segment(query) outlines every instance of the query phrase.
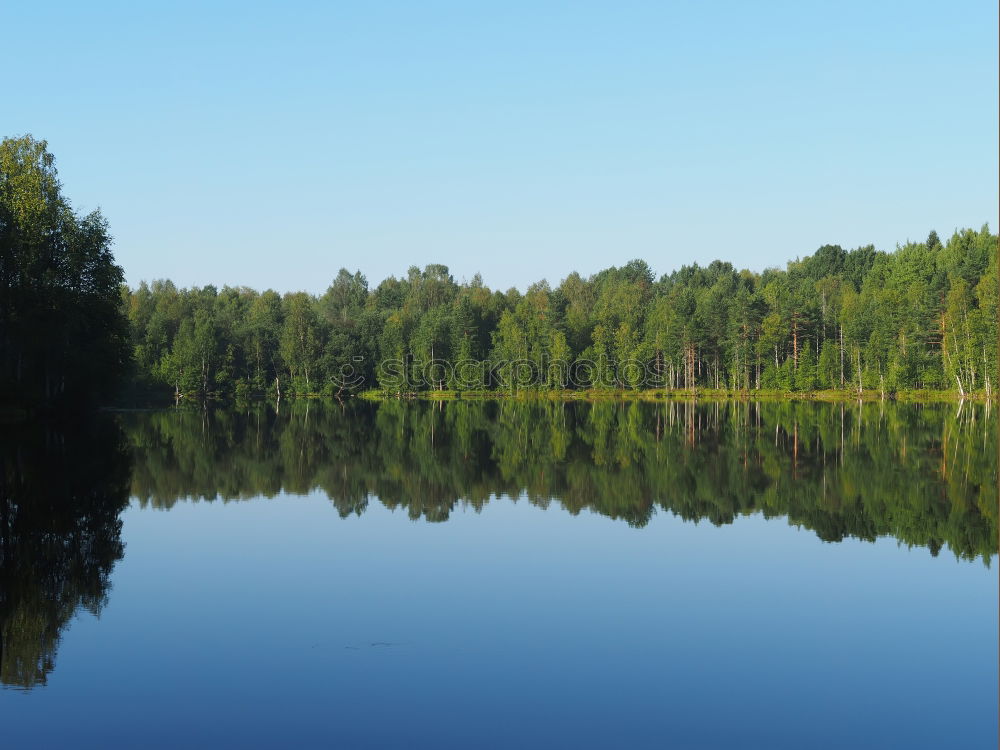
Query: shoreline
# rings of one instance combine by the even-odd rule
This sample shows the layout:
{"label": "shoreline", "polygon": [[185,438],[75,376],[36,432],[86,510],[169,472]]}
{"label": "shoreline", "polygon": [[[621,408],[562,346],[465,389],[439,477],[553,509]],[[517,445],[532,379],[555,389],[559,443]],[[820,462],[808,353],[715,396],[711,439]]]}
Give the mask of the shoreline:
{"label": "shoreline", "polygon": [[[745,402],[884,403],[888,402],[922,404],[974,402],[979,403],[997,402],[999,393],[993,391],[988,398],[985,392],[968,393],[963,396],[954,391],[922,390],[899,391],[893,394],[867,390],[863,392],[830,390],[793,392],[766,390],[735,391],[723,389],[672,390],[653,389],[643,390],[614,389],[489,391],[485,390],[459,391],[452,390],[393,392],[371,389],[354,393],[344,393],[340,396],[321,393],[286,394],[276,402],[316,401],[338,403],[353,399],[377,403],[396,401],[483,401],[619,403],[636,402]],[[261,403],[276,403],[273,394],[255,394],[243,399],[213,393],[206,396],[195,394],[182,394],[179,402],[153,394],[97,407],[101,411],[121,412],[158,410],[179,405],[236,407]],[[23,409],[5,409],[0,406],[0,422],[16,423],[25,417]]]}
{"label": "shoreline", "polygon": [[721,389],[674,390],[666,391],[661,389],[649,390],[598,390],[506,391],[430,391],[394,393],[377,390],[362,391],[354,396],[368,401],[413,400],[441,401],[474,400],[478,401],[499,400],[528,401],[584,401],[588,402],[609,401],[643,401],[648,402],[671,401],[808,401],[834,403],[876,402],[923,403],[957,403],[963,401],[997,401],[997,394],[974,393],[962,395],[952,391],[921,390],[901,391],[892,394],[866,390],[860,394],[855,391],[811,391],[795,392],[754,390],[736,391]]}

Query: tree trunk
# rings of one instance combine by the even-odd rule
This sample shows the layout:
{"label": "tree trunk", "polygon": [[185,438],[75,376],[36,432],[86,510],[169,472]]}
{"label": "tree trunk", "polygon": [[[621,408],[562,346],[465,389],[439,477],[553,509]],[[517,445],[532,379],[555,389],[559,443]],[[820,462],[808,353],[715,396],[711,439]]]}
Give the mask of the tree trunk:
{"label": "tree trunk", "polygon": [[858,386],[858,390],[859,398],[863,394],[862,378],[862,374],[861,361],[860,348],[857,351],[857,364]]}
{"label": "tree trunk", "polygon": [[843,330],[843,326],[841,322],[840,327],[840,340],[840,385],[842,389],[845,383],[844,366],[844,353]]}
{"label": "tree trunk", "polygon": [[797,371],[798,367],[798,317],[796,313],[793,313],[792,318],[793,351],[793,369]]}

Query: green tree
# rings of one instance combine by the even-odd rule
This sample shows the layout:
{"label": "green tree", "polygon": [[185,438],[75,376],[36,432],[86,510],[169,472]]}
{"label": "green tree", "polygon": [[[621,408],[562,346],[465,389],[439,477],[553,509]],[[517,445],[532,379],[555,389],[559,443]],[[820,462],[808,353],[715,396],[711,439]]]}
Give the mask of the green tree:
{"label": "green tree", "polygon": [[311,392],[312,385],[310,374],[314,370],[321,346],[317,318],[312,299],[306,293],[293,293],[284,298],[285,316],[280,341],[281,356],[294,386],[296,378],[301,378],[301,385],[296,390],[304,386],[304,392]]}
{"label": "green tree", "polygon": [[99,211],[79,217],[63,195],[52,155],[47,151],[47,143],[28,136],[0,141],[0,402],[46,407],[69,408],[113,396],[127,372],[131,353],[128,323],[121,300],[122,270],[114,261],[107,222]]}

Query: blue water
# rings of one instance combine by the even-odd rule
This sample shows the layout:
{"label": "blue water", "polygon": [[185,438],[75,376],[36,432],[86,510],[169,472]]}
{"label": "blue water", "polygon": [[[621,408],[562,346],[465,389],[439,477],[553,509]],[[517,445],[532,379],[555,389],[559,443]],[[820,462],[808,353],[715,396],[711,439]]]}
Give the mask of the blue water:
{"label": "blue water", "polygon": [[730,526],[685,522],[661,510],[641,529],[584,510],[580,515],[501,497],[480,511],[458,509],[445,524],[414,521],[373,501],[363,515],[341,519],[323,492],[229,503],[179,502],[166,512],[132,502],[122,515],[125,555],[113,568],[109,599],[99,618],[81,610],[63,634],[55,667],[43,687],[0,690],[0,744],[6,748],[206,747],[471,748],[862,748],[908,747],[991,748],[997,746],[997,568],[902,545],[893,539],[828,543],[780,518],[740,517]]}
{"label": "blue water", "polygon": [[0,435],[0,746],[15,748],[855,748],[993,748],[997,746],[998,623],[996,415],[984,404],[652,403],[565,404],[547,401],[364,404],[355,400],[344,405],[298,402],[233,409],[187,409],[107,415],[76,428],[24,424]]}

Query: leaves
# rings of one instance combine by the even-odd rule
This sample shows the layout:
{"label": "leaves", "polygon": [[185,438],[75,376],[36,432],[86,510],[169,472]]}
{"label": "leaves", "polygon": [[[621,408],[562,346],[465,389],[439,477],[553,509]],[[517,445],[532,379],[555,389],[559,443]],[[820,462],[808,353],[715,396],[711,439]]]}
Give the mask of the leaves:
{"label": "leaves", "polygon": [[[968,392],[996,383],[996,237],[985,230],[956,232],[946,245],[910,243],[885,254],[868,246],[849,251],[830,244],[780,270],[738,271],[726,262],[686,266],[657,280],[642,260],[610,268],[587,278],[571,272],[556,289],[541,281],[526,290],[491,291],[477,275],[470,283],[456,283],[444,265],[412,266],[404,278],[388,278],[371,291],[362,274],[341,268],[322,296],[228,289],[176,290],[168,281],[139,286],[127,299],[138,366],[142,377],[170,384],[178,365],[164,369],[163,361],[185,362],[186,337],[196,334],[183,326],[204,306],[214,334],[203,323],[200,352],[210,352],[206,389],[232,393],[240,382],[260,392],[277,378],[290,379],[283,392],[329,392],[344,370],[358,373],[349,388],[381,387],[391,392],[492,387],[507,390],[566,387],[784,389],[936,388],[961,381]],[[469,361],[464,378],[454,366]]]}

